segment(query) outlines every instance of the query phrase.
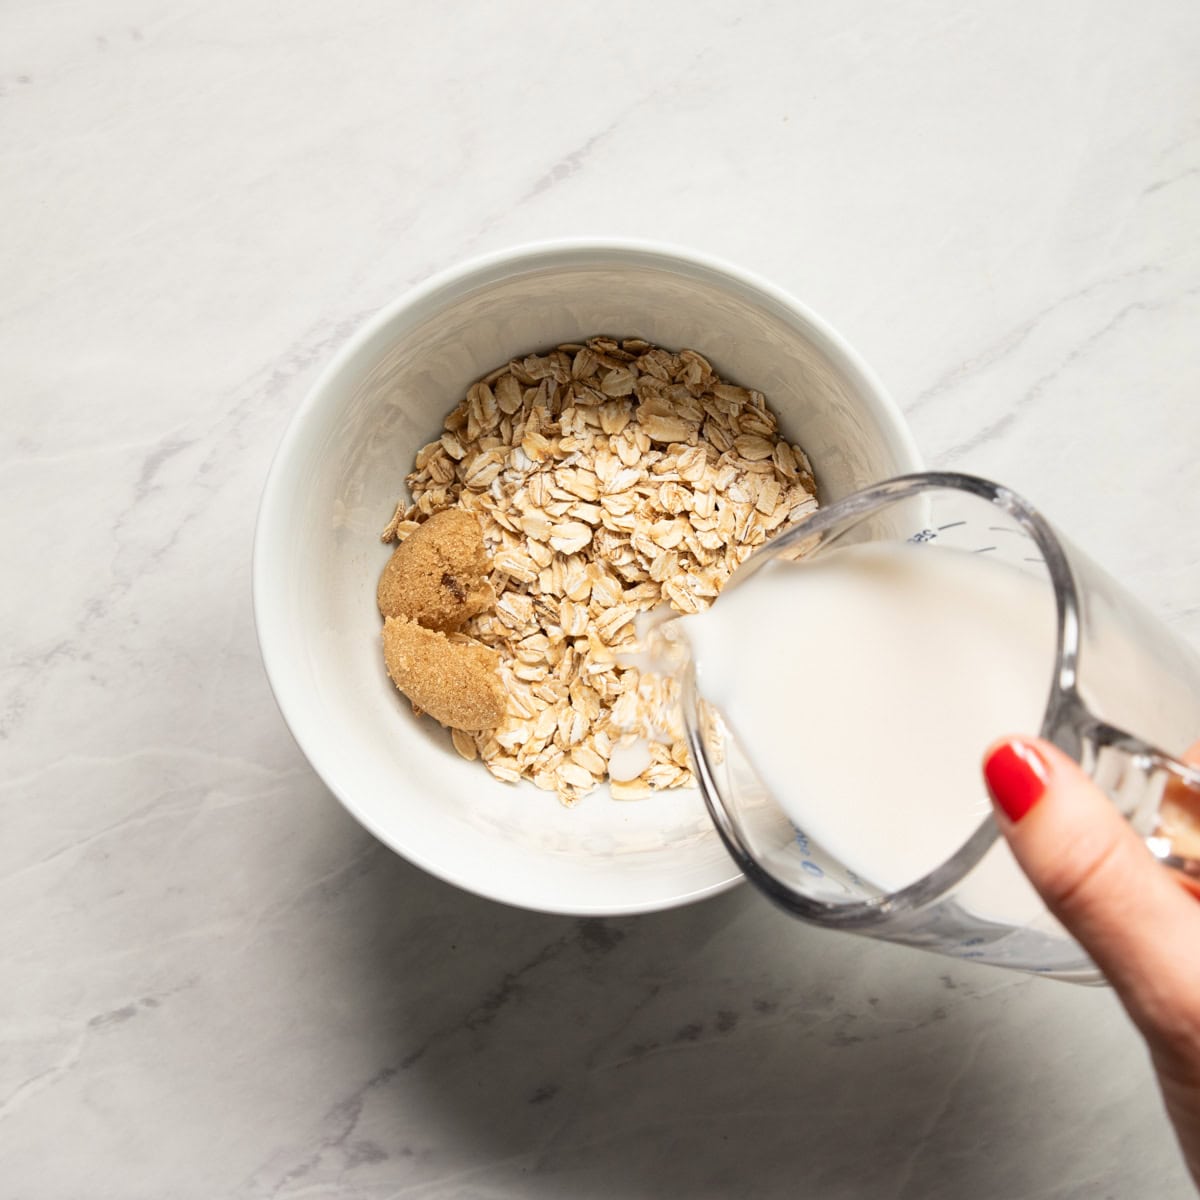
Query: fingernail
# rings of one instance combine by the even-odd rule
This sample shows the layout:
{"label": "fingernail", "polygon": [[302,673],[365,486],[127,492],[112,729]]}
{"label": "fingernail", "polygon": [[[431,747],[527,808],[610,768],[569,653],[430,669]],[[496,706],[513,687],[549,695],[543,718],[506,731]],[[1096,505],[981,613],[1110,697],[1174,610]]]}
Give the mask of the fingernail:
{"label": "fingernail", "polygon": [[986,759],[983,769],[986,782],[993,800],[1011,822],[1018,822],[1044,794],[1049,779],[1045,762],[1033,747],[1018,741],[1001,743]]}

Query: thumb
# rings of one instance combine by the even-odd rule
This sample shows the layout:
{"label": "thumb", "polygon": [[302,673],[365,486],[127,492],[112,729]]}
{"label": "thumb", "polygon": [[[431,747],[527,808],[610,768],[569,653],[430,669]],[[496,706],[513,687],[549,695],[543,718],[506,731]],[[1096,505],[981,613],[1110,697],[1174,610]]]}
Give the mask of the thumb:
{"label": "thumb", "polygon": [[998,822],[1018,862],[1055,916],[1076,938],[1115,987],[1136,1022],[1150,1035],[1162,1032],[1163,996],[1196,991],[1200,978],[1193,961],[1200,913],[1194,901],[1155,860],[1112,802],[1069,757],[1044,740],[1010,738],[994,744],[985,757],[984,774],[997,811]]}

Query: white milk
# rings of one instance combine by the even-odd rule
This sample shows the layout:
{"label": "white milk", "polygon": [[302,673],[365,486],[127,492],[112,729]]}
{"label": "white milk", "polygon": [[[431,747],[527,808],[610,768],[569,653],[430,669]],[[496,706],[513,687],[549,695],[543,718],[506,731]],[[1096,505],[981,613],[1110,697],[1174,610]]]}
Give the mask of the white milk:
{"label": "white milk", "polygon": [[[762,780],[798,826],[859,876],[891,891],[912,882],[951,856],[991,811],[979,766],[987,744],[1005,733],[1038,733],[1055,660],[1055,616],[1050,584],[983,555],[940,547],[875,542],[830,552],[809,564],[775,560],[722,596],[709,611],[679,622],[695,661],[700,695],[718,708]],[[981,916],[1022,925],[1043,910],[1040,901],[1003,846],[963,884],[958,899]]]}

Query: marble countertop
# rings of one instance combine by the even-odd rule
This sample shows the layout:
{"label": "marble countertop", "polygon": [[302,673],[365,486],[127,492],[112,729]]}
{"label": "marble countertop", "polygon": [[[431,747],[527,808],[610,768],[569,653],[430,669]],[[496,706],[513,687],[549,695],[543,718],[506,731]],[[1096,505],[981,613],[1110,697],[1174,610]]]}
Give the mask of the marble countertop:
{"label": "marble countertop", "polygon": [[427,0],[18,3],[0,12],[0,345],[3,653],[0,659],[0,1194],[38,1198],[444,1198],[734,1196],[975,1200],[1189,1196],[1145,1057],[1112,996],[803,928],[744,888],[693,908],[634,919],[586,922],[514,911],[456,891],[392,856],[354,823],[308,769],[270,700],[252,628],[248,566],[255,505],[274,446],[316,372],[368,313],[432,272],[475,253],[542,236],[594,233],[668,238],[764,272],[834,322],[876,367],[904,409],[929,463],[991,474],[1028,494],[1183,633],[1200,640],[1200,12],[1185,0],[990,4],[872,2],[444,5]]}

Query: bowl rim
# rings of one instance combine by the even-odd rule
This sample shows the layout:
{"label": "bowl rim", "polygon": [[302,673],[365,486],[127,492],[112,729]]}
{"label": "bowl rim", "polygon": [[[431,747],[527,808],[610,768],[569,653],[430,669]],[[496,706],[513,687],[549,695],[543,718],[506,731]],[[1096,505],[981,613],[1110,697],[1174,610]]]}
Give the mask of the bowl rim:
{"label": "bowl rim", "polygon": [[441,291],[454,291],[477,277],[482,281],[502,268],[525,270],[555,265],[555,260],[590,259],[610,266],[614,257],[672,268],[681,266],[733,283],[746,293],[756,294],[791,314],[827,344],[825,348],[852,377],[858,376],[863,396],[889,436],[904,473],[923,469],[922,459],[902,412],[874,371],[832,325],[784,289],[761,276],[711,254],[661,240],[602,236],[568,236],[520,243],[468,258],[434,273],[401,293],[363,321],[332,355],[292,413],[270,463],[256,513],[251,566],[252,611],[260,656],[272,697],[294,742],[316,775],[352,817],[383,845],[436,878],[476,895],[515,907],[556,915],[617,917],[672,909],[723,893],[746,880],[731,858],[729,878],[664,898],[627,903],[616,901],[599,904],[519,900],[471,877],[470,871],[415,852],[384,833],[340,785],[337,772],[319,745],[314,745],[298,707],[284,692],[278,659],[286,649],[275,640],[267,610],[273,604],[272,585],[267,569],[269,532],[278,528],[285,466],[304,437],[305,427],[321,406],[330,387],[375,336],[404,312],[425,305]]}

